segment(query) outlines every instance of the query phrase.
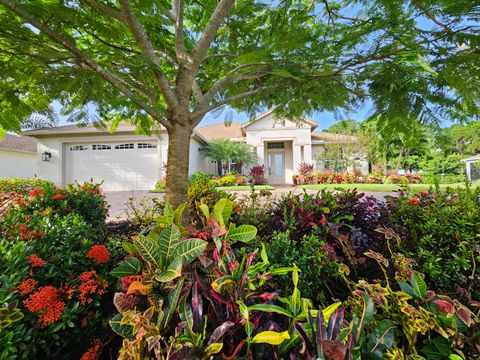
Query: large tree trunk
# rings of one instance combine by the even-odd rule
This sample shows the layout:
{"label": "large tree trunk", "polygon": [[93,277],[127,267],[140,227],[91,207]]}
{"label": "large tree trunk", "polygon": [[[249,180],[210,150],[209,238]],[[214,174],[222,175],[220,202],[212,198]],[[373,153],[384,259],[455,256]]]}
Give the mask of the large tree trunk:
{"label": "large tree trunk", "polygon": [[189,153],[190,149],[190,142],[193,129],[189,126],[183,126],[176,123],[172,128],[168,129],[168,158],[167,165],[166,188],[166,200],[175,208],[179,205],[187,200],[188,190]]}

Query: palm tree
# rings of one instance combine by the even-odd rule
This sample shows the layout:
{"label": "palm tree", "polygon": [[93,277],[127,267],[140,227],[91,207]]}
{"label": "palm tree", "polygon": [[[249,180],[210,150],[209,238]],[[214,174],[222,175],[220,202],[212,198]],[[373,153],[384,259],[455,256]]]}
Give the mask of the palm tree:
{"label": "palm tree", "polygon": [[216,139],[211,141],[201,148],[200,151],[203,155],[217,162],[217,167],[218,175],[224,175],[227,171],[231,170],[231,165],[233,165],[236,171],[241,172],[243,165],[255,163],[256,159],[256,154],[251,146],[243,142],[236,142],[226,139]]}
{"label": "palm tree", "polygon": [[234,167],[237,172],[241,173],[242,169],[244,165],[253,164],[257,162],[257,155],[252,146],[244,142],[236,142],[234,144],[233,153],[231,157],[231,161],[235,164]]}

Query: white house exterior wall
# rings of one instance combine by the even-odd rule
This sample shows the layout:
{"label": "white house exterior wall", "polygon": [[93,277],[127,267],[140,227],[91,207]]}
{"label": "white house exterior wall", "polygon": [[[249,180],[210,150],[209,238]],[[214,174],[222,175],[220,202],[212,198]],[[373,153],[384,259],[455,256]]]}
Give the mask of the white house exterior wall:
{"label": "white house exterior wall", "polygon": [[[148,141],[157,141],[157,146],[159,163],[158,166],[158,179],[166,175],[163,165],[167,163],[168,145],[168,137],[165,133],[159,137],[155,136],[120,134],[114,135],[91,135],[75,136],[53,137],[39,137],[37,144],[37,152],[36,159],[38,166],[38,177],[54,182],[57,186],[65,186],[67,179],[67,173],[66,154],[65,147],[76,144],[87,143],[135,142]],[[200,145],[198,140],[192,138],[190,149],[190,174],[196,171],[204,171],[207,169],[206,160],[198,152]],[[49,162],[42,161],[42,153],[50,152],[52,156]]]}
{"label": "white house exterior wall", "polygon": [[32,178],[36,177],[37,171],[37,161],[35,153],[27,152],[6,150],[0,149],[0,178],[17,177],[28,178]]}
{"label": "white house exterior wall", "polygon": [[298,123],[290,120],[280,121],[275,121],[273,114],[270,114],[245,127],[246,142],[257,149],[258,164],[266,164],[268,150],[267,143],[270,142],[284,141],[285,145],[285,183],[289,184],[293,184],[293,176],[301,161],[312,162],[311,144],[311,126],[306,123]]}

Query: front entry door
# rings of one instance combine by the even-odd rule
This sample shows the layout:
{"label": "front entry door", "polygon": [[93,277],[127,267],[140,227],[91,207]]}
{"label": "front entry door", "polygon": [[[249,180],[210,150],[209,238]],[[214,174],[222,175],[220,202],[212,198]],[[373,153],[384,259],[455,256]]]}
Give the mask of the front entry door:
{"label": "front entry door", "polygon": [[285,182],[284,176],[285,164],[285,156],[284,152],[269,152],[268,155],[268,173],[269,183],[274,185],[277,184],[284,184]]}

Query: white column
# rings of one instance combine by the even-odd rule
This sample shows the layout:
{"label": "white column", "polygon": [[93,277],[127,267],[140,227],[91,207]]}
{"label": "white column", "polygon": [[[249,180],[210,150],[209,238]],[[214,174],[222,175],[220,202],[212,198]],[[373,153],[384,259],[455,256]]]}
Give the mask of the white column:
{"label": "white column", "polygon": [[293,144],[293,168],[294,174],[297,173],[298,166],[301,162],[301,145]]}
{"label": "white column", "polygon": [[309,143],[308,145],[304,145],[304,161],[308,163],[313,164],[315,163],[314,159],[312,157],[312,147]]}
{"label": "white column", "polygon": [[472,162],[467,161],[466,164],[466,173],[467,179],[471,181],[471,166]]}
{"label": "white column", "polygon": [[256,147],[258,163],[259,165],[263,165],[264,163],[264,147],[263,143],[260,145],[259,145]]}

